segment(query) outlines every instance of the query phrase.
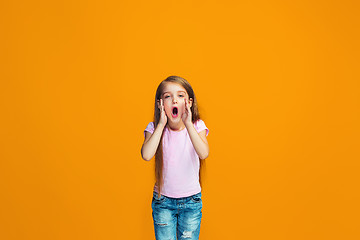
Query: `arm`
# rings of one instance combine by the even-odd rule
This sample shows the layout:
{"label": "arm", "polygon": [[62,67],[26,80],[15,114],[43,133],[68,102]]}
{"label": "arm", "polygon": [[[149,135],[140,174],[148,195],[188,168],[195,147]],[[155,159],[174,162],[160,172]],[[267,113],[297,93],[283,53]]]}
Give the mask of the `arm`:
{"label": "arm", "polygon": [[167,122],[167,117],[165,112],[163,103],[162,99],[161,99],[157,101],[158,107],[160,111],[160,119],[158,124],[156,128],[152,134],[151,133],[146,131],[145,133],[145,137],[144,142],[141,149],[141,154],[143,159],[147,161],[151,160],[155,154],[158,147],[159,143],[160,142],[162,133]]}
{"label": "arm", "polygon": [[208,157],[209,153],[209,148],[206,136],[206,129],[198,133],[195,128],[191,120],[192,113],[190,108],[192,105],[192,99],[186,99],[185,97],[184,102],[185,100],[184,111],[182,116],[182,120],[186,127],[193,145],[200,159],[205,159]]}
{"label": "arm", "polygon": [[209,153],[209,148],[206,136],[206,129],[198,133],[195,128],[194,126],[191,122],[186,124],[185,124],[191,140],[196,151],[200,159],[205,159],[208,157]]}
{"label": "arm", "polygon": [[164,125],[159,123],[153,133],[152,135],[151,133],[146,131],[145,133],[145,137],[144,142],[141,149],[141,154],[143,159],[147,161],[149,161],[152,159],[155,154],[159,144],[160,140],[164,127]]}

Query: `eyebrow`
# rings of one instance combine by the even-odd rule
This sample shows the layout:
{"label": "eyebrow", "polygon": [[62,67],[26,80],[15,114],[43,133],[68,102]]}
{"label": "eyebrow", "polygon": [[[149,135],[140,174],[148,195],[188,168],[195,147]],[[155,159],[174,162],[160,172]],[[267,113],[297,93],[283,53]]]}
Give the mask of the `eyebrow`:
{"label": "eyebrow", "polygon": [[[180,90],[182,91],[178,91],[178,93],[181,92],[185,93],[187,92]],[[165,92],[161,95],[163,95],[167,93],[171,93],[169,92]]]}

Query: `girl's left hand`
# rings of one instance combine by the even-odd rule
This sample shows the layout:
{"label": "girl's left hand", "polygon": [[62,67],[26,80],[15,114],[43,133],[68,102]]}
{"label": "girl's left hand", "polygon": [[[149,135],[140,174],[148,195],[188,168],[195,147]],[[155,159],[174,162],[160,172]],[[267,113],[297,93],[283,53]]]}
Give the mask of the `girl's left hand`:
{"label": "girl's left hand", "polygon": [[182,116],[182,120],[184,124],[189,123],[193,122],[192,121],[192,115],[190,107],[190,100],[189,100],[186,98],[184,98],[184,100],[185,102],[183,111]]}

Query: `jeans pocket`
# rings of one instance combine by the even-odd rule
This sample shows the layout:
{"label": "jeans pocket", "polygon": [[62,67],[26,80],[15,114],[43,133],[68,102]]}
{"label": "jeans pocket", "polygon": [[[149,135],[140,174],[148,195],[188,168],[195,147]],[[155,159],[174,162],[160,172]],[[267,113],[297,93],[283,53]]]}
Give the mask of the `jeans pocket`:
{"label": "jeans pocket", "polygon": [[201,193],[197,193],[199,194],[192,195],[190,198],[192,202],[199,203],[202,201],[201,197]]}
{"label": "jeans pocket", "polygon": [[164,195],[160,195],[160,197],[158,197],[158,193],[154,192],[153,195],[153,202],[156,203],[161,203],[165,201],[166,197]]}

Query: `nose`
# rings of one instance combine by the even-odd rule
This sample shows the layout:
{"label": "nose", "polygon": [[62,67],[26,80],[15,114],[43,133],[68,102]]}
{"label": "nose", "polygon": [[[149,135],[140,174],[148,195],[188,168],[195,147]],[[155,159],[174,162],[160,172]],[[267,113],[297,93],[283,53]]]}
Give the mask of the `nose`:
{"label": "nose", "polygon": [[174,104],[177,103],[177,98],[175,97],[174,96],[173,101]]}

